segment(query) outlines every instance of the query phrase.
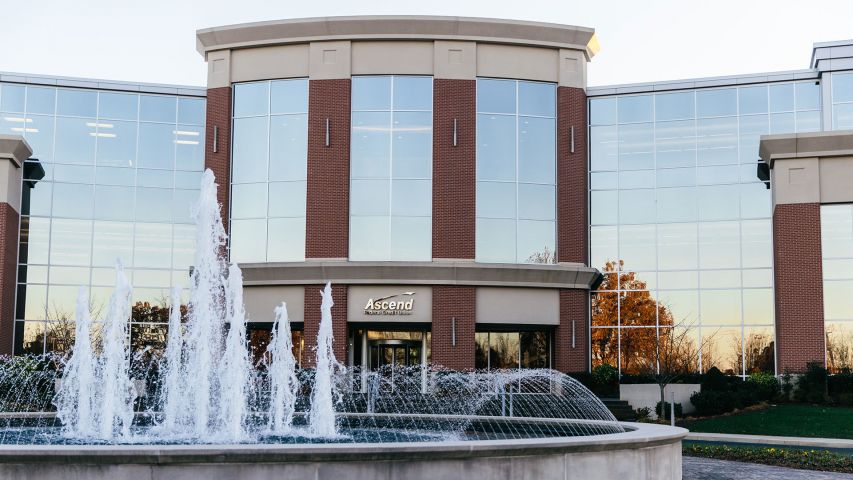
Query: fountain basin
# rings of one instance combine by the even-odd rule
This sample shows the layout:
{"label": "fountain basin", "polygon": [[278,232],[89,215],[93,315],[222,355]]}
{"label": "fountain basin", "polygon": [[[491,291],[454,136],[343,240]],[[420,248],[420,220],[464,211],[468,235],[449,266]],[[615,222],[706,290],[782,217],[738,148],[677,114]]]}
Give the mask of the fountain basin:
{"label": "fountain basin", "polygon": [[[431,442],[215,445],[16,445],[0,446],[0,478],[32,479],[43,478],[77,478],[115,480],[143,478],[158,479],[223,479],[240,478],[263,479],[300,478],[340,480],[345,479],[414,479],[435,480],[448,478],[543,479],[589,478],[604,479],[681,479],[681,442],[688,432],[684,429],[651,424],[623,423],[624,433],[585,436],[491,440],[446,440]],[[537,419],[558,425],[568,421],[563,419]]]}

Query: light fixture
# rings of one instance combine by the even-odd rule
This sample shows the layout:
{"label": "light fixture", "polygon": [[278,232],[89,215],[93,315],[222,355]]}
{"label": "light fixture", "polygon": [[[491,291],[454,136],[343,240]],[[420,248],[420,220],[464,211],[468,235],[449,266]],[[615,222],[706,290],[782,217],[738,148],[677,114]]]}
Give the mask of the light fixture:
{"label": "light fixture", "polygon": [[201,134],[200,133],[196,131],[191,131],[175,130],[174,129],[173,134],[177,135],[192,136],[198,136]]}
{"label": "light fixture", "polygon": [[113,128],[114,126],[113,124],[103,123],[88,122],[87,121],[86,126],[90,127],[105,128]]}
{"label": "light fixture", "polygon": [[14,127],[13,126],[10,130],[14,132],[33,133],[38,133],[40,129],[34,128]]}
{"label": "light fixture", "polygon": [[95,137],[111,138],[115,138],[118,136],[117,135],[113,133],[97,132],[89,132],[89,135]]}
{"label": "light fixture", "polygon": [[199,143],[198,141],[188,140],[176,140],[173,142],[177,144],[190,145],[198,145]]}
{"label": "light fixture", "polygon": [[32,123],[33,120],[28,118],[18,117],[4,117],[4,120],[9,122],[20,123]]}

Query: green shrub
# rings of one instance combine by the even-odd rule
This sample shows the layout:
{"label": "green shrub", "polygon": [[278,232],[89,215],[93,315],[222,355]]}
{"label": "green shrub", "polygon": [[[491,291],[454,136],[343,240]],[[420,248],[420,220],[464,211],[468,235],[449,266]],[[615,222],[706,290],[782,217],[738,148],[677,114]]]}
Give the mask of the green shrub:
{"label": "green shrub", "polygon": [[850,407],[853,406],[853,393],[841,393],[834,397],[837,405]]}
{"label": "green shrub", "polygon": [[794,392],[794,399],[799,402],[816,403],[824,403],[828,400],[827,395],[828,371],[818,362],[810,362],[807,366],[807,370],[805,374],[801,375],[797,384],[797,388]]}
{"label": "green shrub", "polygon": [[708,391],[725,391],[729,389],[729,379],[716,367],[712,367],[705,373],[704,378],[701,384],[701,388],[703,392]]}
{"label": "green shrub", "polygon": [[592,372],[593,377],[596,383],[600,385],[610,385],[618,383],[618,372],[616,368],[608,364],[602,364],[594,368]]}
{"label": "green shrub", "polygon": [[829,376],[827,384],[829,396],[834,396],[832,397],[844,394],[853,394],[853,373],[845,372]]}
{"label": "green shrub", "polygon": [[781,390],[780,384],[777,378],[773,375],[769,373],[754,373],[748,377],[745,383],[754,386],[759,401],[771,401],[779,395]]}
{"label": "green shrub", "polygon": [[651,408],[647,407],[641,407],[635,410],[635,414],[638,422],[641,422],[649,420],[651,413]]}
{"label": "green shrub", "polygon": [[728,412],[735,408],[734,397],[731,392],[708,390],[704,390],[691,395],[690,400],[696,409],[696,415],[701,416],[717,415]]}
{"label": "green shrub", "polygon": [[[659,418],[665,418],[669,419],[671,411],[671,404],[668,402],[664,402],[664,411],[665,412],[661,413],[661,403],[662,402],[658,401],[655,408],[656,413]],[[683,416],[682,403],[675,403],[675,415],[677,418]]]}

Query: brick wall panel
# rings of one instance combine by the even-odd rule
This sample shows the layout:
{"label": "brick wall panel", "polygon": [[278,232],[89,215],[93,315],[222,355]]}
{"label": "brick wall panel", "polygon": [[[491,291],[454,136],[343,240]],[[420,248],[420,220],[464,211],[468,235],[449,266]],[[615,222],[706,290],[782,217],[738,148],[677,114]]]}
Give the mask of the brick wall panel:
{"label": "brick wall panel", "polygon": [[[321,316],[321,306],[322,300],[321,295],[324,285],[305,286],[304,309],[304,340],[303,367],[311,368],[316,365],[316,354],[317,338]],[[345,365],[347,364],[347,344],[348,338],[347,315],[347,302],[348,286],[335,283],[332,287],[332,297],[334,304],[332,308],[333,340],[333,348],[337,361]]]}
{"label": "brick wall panel", "polygon": [[[559,262],[587,263],[587,239],[588,232],[587,209],[587,113],[586,96],[583,89],[570,87],[558,87],[557,92],[558,107],[557,130],[557,257]],[[571,153],[571,142],[570,133],[574,126],[574,153]]]}
{"label": "brick wall panel", "polygon": [[[306,258],[348,258],[350,150],[350,105],[351,79],[333,79],[329,80],[311,80],[309,84],[308,141],[306,235]],[[330,145],[326,147],[326,123],[329,119]]]}
{"label": "brick wall panel", "polygon": [[[221,212],[225,229],[229,230],[230,186],[231,162],[231,157],[232,87],[220,87],[207,90],[205,153],[205,168],[211,169],[216,178],[216,182],[219,186],[218,191],[218,200],[221,205]],[[217,127],[217,135],[214,135],[214,127]],[[214,152],[214,140],[216,140],[216,152]]]}
{"label": "brick wall panel", "polygon": [[[475,362],[475,344],[476,292],[475,287],[461,286],[434,286],[433,291],[433,306],[431,348],[433,364],[456,370],[470,370],[474,368]],[[455,316],[455,330],[456,346],[453,345],[453,320]]]}
{"label": "brick wall panel", "polygon": [[[554,333],[553,369],[563,372],[583,372],[588,370],[589,348],[589,331],[588,326],[589,304],[589,294],[587,290],[573,289],[562,289],[559,294],[560,322]],[[572,345],[573,328],[574,330],[574,349]]]}
{"label": "brick wall panel", "polygon": [[820,205],[816,203],[778,205],[774,208],[773,225],[776,325],[776,344],[777,372],[804,372],[808,362],[817,361],[823,363],[825,359],[824,312],[820,212]]}
{"label": "brick wall panel", "polygon": [[[476,117],[476,80],[435,79],[433,101],[433,217],[432,250],[434,258],[453,259],[474,259],[475,253]],[[455,118],[457,123],[457,146],[453,147],[453,122]]]}
{"label": "brick wall panel", "polygon": [[0,256],[0,300],[0,354],[11,354],[13,350],[14,308],[16,289],[16,274],[20,215],[9,203],[0,203]]}

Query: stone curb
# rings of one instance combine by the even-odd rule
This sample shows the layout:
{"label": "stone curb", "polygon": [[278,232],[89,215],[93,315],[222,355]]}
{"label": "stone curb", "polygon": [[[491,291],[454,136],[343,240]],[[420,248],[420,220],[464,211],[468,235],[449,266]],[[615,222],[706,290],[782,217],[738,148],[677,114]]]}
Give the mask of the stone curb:
{"label": "stone curb", "polygon": [[684,440],[691,441],[702,441],[735,443],[756,444],[761,445],[810,447],[825,448],[848,449],[853,449],[853,440],[848,439],[820,438],[776,436],[732,434],[690,432]]}

